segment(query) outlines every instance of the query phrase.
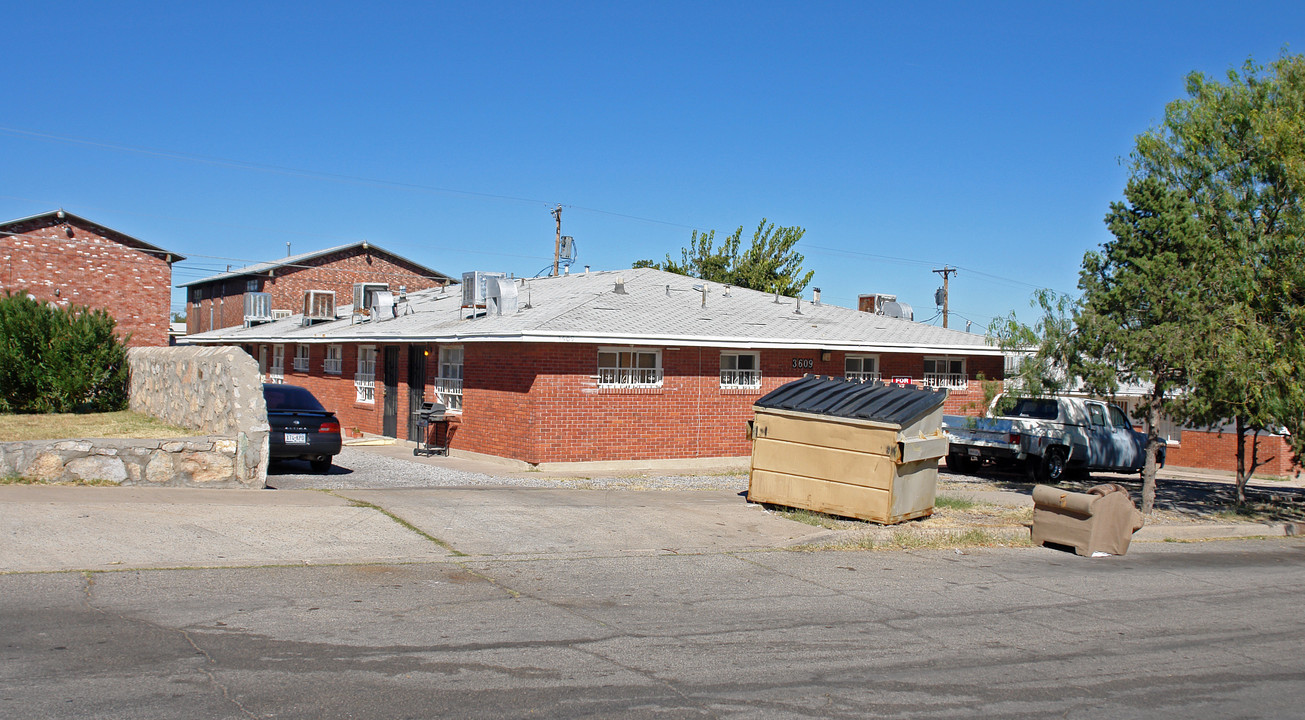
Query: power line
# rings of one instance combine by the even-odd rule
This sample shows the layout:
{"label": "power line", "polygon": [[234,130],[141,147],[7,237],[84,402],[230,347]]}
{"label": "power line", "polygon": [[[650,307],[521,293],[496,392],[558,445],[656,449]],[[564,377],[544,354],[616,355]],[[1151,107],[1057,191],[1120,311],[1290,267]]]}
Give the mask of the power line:
{"label": "power line", "polygon": [[[181,161],[295,177],[374,187],[386,187],[415,192],[454,195],[521,203],[551,206],[557,203],[540,199],[444,187],[290,167],[115,143],[0,126],[0,132],[51,142],[57,142],[145,155]],[[574,210],[693,230],[702,230],[695,226],[582,206],[562,204],[566,207]]]}

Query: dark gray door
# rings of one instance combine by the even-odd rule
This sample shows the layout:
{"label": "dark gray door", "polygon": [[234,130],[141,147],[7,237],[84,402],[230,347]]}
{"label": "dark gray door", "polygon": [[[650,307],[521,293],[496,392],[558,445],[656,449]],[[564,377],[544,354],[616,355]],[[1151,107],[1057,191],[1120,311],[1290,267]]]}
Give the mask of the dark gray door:
{"label": "dark gray door", "polygon": [[397,384],[399,371],[399,346],[384,346],[384,402],[383,435],[387,437],[397,437],[398,388]]}
{"label": "dark gray door", "polygon": [[417,427],[417,414],[424,400],[424,388],[426,381],[426,363],[425,346],[419,345],[409,345],[408,350],[408,392],[409,398],[408,439],[415,441],[424,441]]}

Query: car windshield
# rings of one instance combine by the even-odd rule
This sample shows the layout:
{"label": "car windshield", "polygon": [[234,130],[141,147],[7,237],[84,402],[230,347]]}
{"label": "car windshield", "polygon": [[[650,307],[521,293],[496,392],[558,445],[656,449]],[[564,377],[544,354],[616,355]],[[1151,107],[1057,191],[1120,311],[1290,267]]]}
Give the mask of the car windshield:
{"label": "car windshield", "polygon": [[1051,420],[1057,419],[1058,415],[1057,401],[1053,399],[1043,399],[1025,398],[1017,400],[1008,412],[1003,413],[1003,416]]}
{"label": "car windshield", "polygon": [[298,410],[320,412],[325,412],[325,409],[308,390],[295,386],[279,384],[264,384],[263,392],[268,410]]}

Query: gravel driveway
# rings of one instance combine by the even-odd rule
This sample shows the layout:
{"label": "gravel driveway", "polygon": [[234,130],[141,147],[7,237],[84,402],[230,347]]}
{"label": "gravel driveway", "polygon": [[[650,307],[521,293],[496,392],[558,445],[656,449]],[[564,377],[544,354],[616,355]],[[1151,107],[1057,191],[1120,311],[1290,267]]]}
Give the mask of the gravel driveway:
{"label": "gravel driveway", "polygon": [[330,473],[323,475],[310,472],[307,462],[295,460],[275,463],[268,469],[267,486],[278,489],[362,489],[496,486],[597,489],[612,489],[747,490],[748,480],[746,474],[704,475],[643,475],[592,477],[578,475],[563,477],[552,474],[505,471],[501,474],[470,472],[414,461],[390,457],[364,449],[345,446],[337,457]]}

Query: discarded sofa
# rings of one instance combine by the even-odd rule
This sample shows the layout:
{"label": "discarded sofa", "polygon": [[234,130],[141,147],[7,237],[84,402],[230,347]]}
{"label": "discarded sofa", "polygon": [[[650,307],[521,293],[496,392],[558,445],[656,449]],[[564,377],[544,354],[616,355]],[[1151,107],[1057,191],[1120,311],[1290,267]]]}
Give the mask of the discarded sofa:
{"label": "discarded sofa", "polygon": [[1040,546],[1049,543],[1073,548],[1077,555],[1090,557],[1097,554],[1123,555],[1127,552],[1132,534],[1143,526],[1143,516],[1136,508],[1126,488],[1114,483],[1093,486],[1085,493],[1071,492],[1050,486],[1036,485],[1033,490],[1034,509],[1032,527],[1032,543]]}

